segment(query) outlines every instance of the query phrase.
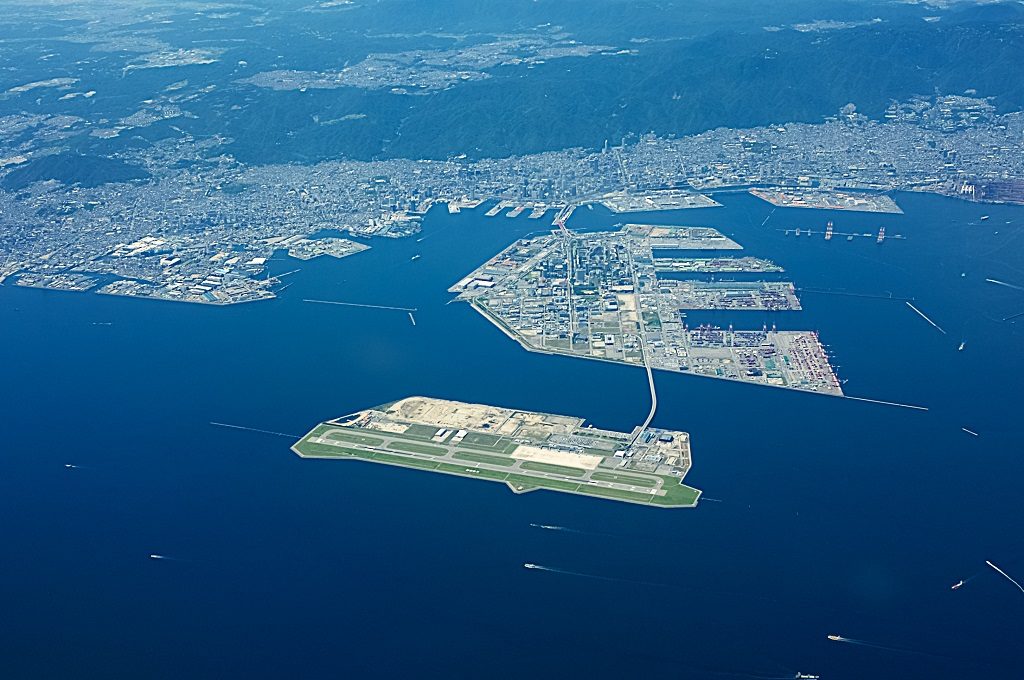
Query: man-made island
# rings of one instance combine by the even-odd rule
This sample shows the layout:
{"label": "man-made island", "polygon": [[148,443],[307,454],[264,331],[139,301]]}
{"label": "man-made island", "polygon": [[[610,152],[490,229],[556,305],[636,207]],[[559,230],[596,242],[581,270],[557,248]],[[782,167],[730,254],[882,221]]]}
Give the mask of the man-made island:
{"label": "man-made island", "polygon": [[654,428],[635,428],[631,434],[588,427],[581,418],[414,396],[319,424],[291,448],[302,458],[344,459],[365,461],[501,482],[518,494],[543,489],[666,508],[694,507],[702,492],[682,483],[692,463],[689,434]]}
{"label": "man-made island", "polygon": [[793,207],[898,214],[902,214],[902,210],[891,197],[883,193],[854,192],[835,190],[830,191],[798,188],[756,188],[749,190],[751,194],[778,207]]}
{"label": "man-made island", "polygon": [[[672,266],[673,250],[683,243],[684,250],[722,250],[724,241],[739,249],[739,245],[712,228],[629,224],[617,232],[574,233],[563,229],[543,236],[519,240],[468,275],[449,289],[528,350],[619,362],[652,368],[841,396],[841,387],[815,331],[779,331],[765,327],[743,330],[707,326],[689,327],[685,310],[794,311],[802,309],[793,283],[766,281],[720,282],[659,277],[660,272],[677,272],[693,266],[693,260],[684,254],[679,267]],[[772,262],[717,258],[719,270],[763,272],[779,269]]]}

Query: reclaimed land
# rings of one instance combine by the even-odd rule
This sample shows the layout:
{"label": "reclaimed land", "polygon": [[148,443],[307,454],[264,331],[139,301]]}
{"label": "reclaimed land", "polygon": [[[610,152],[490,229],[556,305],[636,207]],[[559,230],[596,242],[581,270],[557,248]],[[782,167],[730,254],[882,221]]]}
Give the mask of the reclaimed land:
{"label": "reclaimed land", "polygon": [[[372,436],[357,428],[341,428],[328,422],[317,426],[291,448],[302,458],[357,460],[504,483],[516,494],[546,490],[664,508],[696,507],[701,491],[680,483],[679,478],[662,475],[644,475],[593,471],[591,481],[574,479],[585,472],[575,468],[517,460],[497,449],[487,454],[465,449],[461,446],[445,458],[446,448],[409,441],[422,440],[427,431],[401,434],[375,431]],[[489,443],[477,439],[473,442],[484,447]]]}

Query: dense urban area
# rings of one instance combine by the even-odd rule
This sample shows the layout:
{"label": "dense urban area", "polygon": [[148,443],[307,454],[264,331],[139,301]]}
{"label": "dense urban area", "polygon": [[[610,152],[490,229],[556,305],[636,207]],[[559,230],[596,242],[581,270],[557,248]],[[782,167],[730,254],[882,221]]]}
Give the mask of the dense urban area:
{"label": "dense urban area", "polygon": [[[48,180],[0,191],[0,277],[25,285],[219,304],[270,298],[281,282],[267,274],[266,262],[279,249],[310,253],[309,237],[372,236],[401,237],[418,231],[420,218],[434,204],[446,201],[453,212],[491,198],[538,218],[551,208],[561,224],[576,205],[603,201],[610,207],[627,211],[715,204],[697,192],[740,186],[816,187],[821,189],[898,190],[930,191],[979,201],[1024,201],[1024,161],[1016,152],[1024,134],[1024,113],[997,114],[988,100],[965,96],[941,96],[891,105],[884,121],[867,120],[851,105],[821,124],[788,124],[741,130],[721,129],[673,140],[648,135],[635,142],[592,151],[578,148],[498,159],[333,161],[310,164],[249,166],[222,152],[227,137],[196,138],[186,133],[148,145],[123,149],[107,159],[143,171],[140,178],[91,186]],[[22,113],[1,118],[0,183],[22,165],[59,152],[59,144],[77,135],[102,132],[96,125],[75,116]],[[121,129],[183,114],[173,91],[123,124]],[[342,256],[364,249],[347,240],[323,251]],[[72,86],[64,81],[27,84],[20,89]]]}

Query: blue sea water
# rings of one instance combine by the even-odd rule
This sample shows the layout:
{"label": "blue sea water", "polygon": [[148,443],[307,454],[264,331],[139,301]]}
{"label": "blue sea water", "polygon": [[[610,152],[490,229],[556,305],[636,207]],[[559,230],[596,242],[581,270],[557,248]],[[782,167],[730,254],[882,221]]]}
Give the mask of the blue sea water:
{"label": "blue sea water", "polygon": [[[744,194],[721,194],[724,208],[643,215],[645,221],[717,226],[755,255],[779,261],[800,287],[908,297],[948,333],[941,334],[900,301],[805,292],[803,313],[691,313],[690,322],[819,329],[852,395],[927,406],[927,412],[658,372],[659,409],[654,425],[691,431],[695,465],[687,480],[710,498],[694,510],[669,511],[546,492],[516,496],[500,485],[349,461],[302,461],[289,451],[290,438],[212,426],[214,420],[299,436],[323,419],[415,394],[578,415],[601,427],[627,430],[643,420],[649,406],[645,374],[637,368],[527,353],[445,290],[518,236],[546,226],[538,221],[433,210],[420,237],[370,243],[374,249],[341,261],[274,261],[277,272],[302,267],[279,300],[218,308],[0,286],[3,434],[0,458],[0,603],[0,677],[628,677],[711,678],[792,677],[798,670],[831,679],[1020,677],[1024,660],[1018,638],[1024,595],[983,563],[987,559],[1024,576],[1020,391],[1023,364],[1021,326],[1000,319],[1024,310],[1024,292],[985,282],[986,277],[1024,285],[1024,209],[898,194],[906,215],[882,215],[777,209]],[[782,229],[822,227],[831,218],[839,231],[904,233],[906,240],[795,238]],[[307,304],[303,297],[418,308],[414,327],[404,312]],[[578,211],[570,227],[607,228],[623,218],[599,209]],[[526,570],[525,561],[563,571]],[[866,643],[828,641],[830,633]]]}

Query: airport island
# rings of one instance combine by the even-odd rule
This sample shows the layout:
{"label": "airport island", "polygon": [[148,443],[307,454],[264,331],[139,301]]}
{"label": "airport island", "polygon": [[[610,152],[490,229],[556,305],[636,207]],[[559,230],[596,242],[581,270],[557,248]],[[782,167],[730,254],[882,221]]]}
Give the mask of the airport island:
{"label": "airport island", "polygon": [[630,434],[586,426],[582,418],[415,396],[321,423],[291,447],[302,458],[357,460],[504,483],[517,495],[541,489],[664,508],[695,507],[702,492],[682,483],[691,465],[690,438],[685,432],[637,426]]}

